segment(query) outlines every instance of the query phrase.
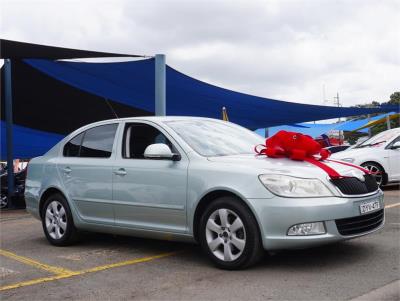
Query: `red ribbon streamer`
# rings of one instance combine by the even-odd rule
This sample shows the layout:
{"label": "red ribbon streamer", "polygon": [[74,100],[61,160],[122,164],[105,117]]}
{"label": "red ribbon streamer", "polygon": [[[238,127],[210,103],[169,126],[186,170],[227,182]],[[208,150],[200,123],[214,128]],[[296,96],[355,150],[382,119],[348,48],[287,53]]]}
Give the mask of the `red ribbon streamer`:
{"label": "red ribbon streamer", "polygon": [[333,160],[326,160],[330,155],[329,151],[320,147],[322,146],[310,136],[299,133],[283,131],[280,131],[273,136],[267,139],[265,145],[257,145],[254,149],[258,155],[265,155],[272,158],[289,158],[293,160],[308,162],[324,170],[328,174],[331,179],[344,178],[339,173],[329,166],[322,162],[324,160],[330,161],[341,164],[353,167],[363,171],[364,173],[369,174],[368,170],[352,164]]}
{"label": "red ribbon streamer", "polygon": [[[325,160],[328,161],[344,165],[352,167],[358,169],[362,171],[366,174],[372,174],[372,172],[360,166],[356,165],[346,162],[340,161],[329,159]],[[377,174],[379,173],[374,173]]]}

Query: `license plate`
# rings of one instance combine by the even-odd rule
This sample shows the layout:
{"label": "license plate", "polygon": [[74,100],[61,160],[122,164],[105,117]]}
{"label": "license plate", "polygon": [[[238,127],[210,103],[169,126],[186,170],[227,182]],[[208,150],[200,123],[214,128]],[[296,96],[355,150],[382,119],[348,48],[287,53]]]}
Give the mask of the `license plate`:
{"label": "license plate", "polygon": [[374,200],[376,201],[363,202],[365,203],[360,204],[360,210],[361,214],[363,214],[380,209],[380,204],[379,200]]}

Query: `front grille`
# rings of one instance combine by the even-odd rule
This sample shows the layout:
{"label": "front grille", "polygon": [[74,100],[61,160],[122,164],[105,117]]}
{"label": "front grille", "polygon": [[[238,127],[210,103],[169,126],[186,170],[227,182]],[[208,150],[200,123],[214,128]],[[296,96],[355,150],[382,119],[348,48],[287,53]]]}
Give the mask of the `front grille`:
{"label": "front grille", "polygon": [[383,223],[384,215],[384,209],[371,213],[355,217],[340,219],[335,220],[336,225],[338,230],[341,235],[352,235],[359,234],[371,231],[379,227]]}
{"label": "front grille", "polygon": [[361,181],[357,178],[353,177],[348,177],[337,179],[332,179],[331,182],[336,186],[337,186],[342,193],[348,195],[358,195],[370,193],[375,191],[378,189],[378,185],[373,175],[368,174],[364,176],[365,181]]}

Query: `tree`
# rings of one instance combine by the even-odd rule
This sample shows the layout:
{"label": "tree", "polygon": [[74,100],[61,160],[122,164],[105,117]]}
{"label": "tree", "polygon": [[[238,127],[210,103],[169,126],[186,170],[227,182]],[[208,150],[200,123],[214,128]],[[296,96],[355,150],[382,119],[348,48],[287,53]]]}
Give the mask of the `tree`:
{"label": "tree", "polygon": [[[378,107],[381,105],[380,103],[376,101],[372,101],[371,103],[362,104],[358,105],[355,105],[355,107],[360,108],[371,108]],[[346,118],[346,120],[355,120],[364,119],[368,118],[368,115],[360,115],[356,116],[351,116]],[[375,114],[370,114],[370,117],[373,117],[378,115],[382,113],[373,113]]]}
{"label": "tree", "polygon": [[[371,101],[373,102],[360,105],[356,105],[356,107],[366,108],[371,107],[376,107],[382,105],[400,105],[400,92],[395,92],[390,95],[390,101],[380,103],[376,101]],[[371,130],[371,135],[375,135],[387,129],[387,125],[386,122],[372,127]],[[359,134],[354,132],[350,132],[345,134],[346,139],[351,142],[355,141],[359,138]],[[398,118],[390,120],[391,128],[395,128],[400,126],[400,122]],[[365,119],[369,117],[366,115],[362,115],[360,116],[354,116],[346,118],[346,120]],[[370,117],[382,114],[383,113],[377,113],[375,114],[371,114]]]}
{"label": "tree", "polygon": [[400,92],[393,92],[395,93],[391,94],[390,99],[388,103],[393,105],[398,104],[400,105]]}
{"label": "tree", "polygon": [[[381,104],[384,105],[400,105],[400,92],[393,92],[395,93],[391,94],[390,99],[388,102],[384,103]],[[382,123],[384,124],[380,124],[373,127],[371,129],[372,134],[374,135],[387,129],[387,127],[386,123]],[[391,128],[399,127],[399,119],[395,118],[397,119],[392,119],[390,122]]]}

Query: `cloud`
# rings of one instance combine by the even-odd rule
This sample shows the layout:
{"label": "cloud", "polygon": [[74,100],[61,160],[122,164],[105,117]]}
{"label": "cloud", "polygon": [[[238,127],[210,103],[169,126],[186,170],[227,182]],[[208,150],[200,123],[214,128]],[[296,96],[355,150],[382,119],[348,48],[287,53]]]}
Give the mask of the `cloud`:
{"label": "cloud", "polygon": [[121,1],[7,1],[1,0],[0,36],[4,38],[76,48],[153,55],[157,53],[166,53],[168,64],[184,73],[207,82],[254,95],[305,103],[322,104],[322,90],[325,85],[327,99],[332,103],[333,97],[338,91],[345,106],[375,100],[386,101],[392,92],[399,90],[398,77],[400,62],[399,48],[400,34],[395,24],[400,17],[400,1],[389,1],[352,0],[346,1],[193,1]]}

